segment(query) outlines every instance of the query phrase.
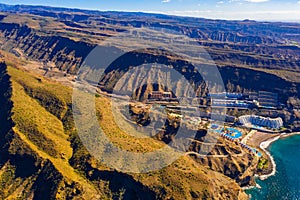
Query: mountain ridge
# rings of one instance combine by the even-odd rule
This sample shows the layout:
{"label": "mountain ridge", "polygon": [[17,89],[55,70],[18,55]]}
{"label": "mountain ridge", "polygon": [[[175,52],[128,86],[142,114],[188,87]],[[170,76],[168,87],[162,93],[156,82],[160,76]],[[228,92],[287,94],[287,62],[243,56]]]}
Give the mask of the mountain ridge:
{"label": "mountain ridge", "polygon": [[[7,155],[7,160],[1,155],[0,176],[0,182],[6,181],[2,188],[1,198],[56,199],[72,198],[117,199],[122,196],[126,199],[134,198],[145,199],[166,199],[170,198],[185,199],[205,198],[210,199],[237,198],[246,199],[246,195],[241,190],[236,183],[223,175],[206,169],[188,157],[183,158],[171,165],[159,171],[146,174],[125,174],[108,168],[104,166],[88,154],[74,131],[71,119],[67,110],[57,123],[64,123],[64,133],[67,137],[55,140],[52,146],[57,150],[59,154],[51,154],[51,149],[47,149],[45,145],[40,146],[37,142],[36,137],[42,142],[52,140],[54,132],[50,133],[45,131],[56,123],[36,125],[38,130],[32,138],[22,126],[34,129],[35,120],[46,117],[53,120],[61,115],[53,109],[47,110],[43,103],[55,104],[56,100],[50,96],[64,93],[66,97],[58,96],[62,101],[68,101],[69,95],[63,91],[70,90],[62,85],[43,78],[38,77],[16,68],[8,67],[8,73],[10,77],[7,76],[6,65],[2,62],[1,67],[5,79],[1,79],[1,86],[5,85],[3,80],[8,81],[6,90],[11,91],[12,96],[6,99],[12,99],[12,119],[14,124],[9,125],[9,133],[1,132],[6,140],[1,140],[1,146],[8,147],[1,150],[2,155]],[[73,152],[71,156],[56,145],[61,141],[69,141]],[[231,183],[227,186],[222,186],[221,182],[208,178],[216,175],[222,182]],[[29,112],[28,106],[35,106],[34,112]],[[217,188],[218,194],[209,187]],[[42,102],[38,99],[43,96]],[[159,179],[154,181],[153,176]],[[180,179],[175,178],[180,175]],[[171,183],[174,187],[170,188]]]}

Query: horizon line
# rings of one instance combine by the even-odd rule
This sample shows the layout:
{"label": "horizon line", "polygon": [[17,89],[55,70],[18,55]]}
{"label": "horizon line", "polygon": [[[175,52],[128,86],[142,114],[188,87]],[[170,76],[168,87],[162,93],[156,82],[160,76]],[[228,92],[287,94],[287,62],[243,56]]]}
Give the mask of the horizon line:
{"label": "horizon line", "polygon": [[281,23],[279,22],[286,23],[295,23],[300,24],[299,20],[295,19],[295,21],[289,20],[262,20],[253,19],[245,18],[227,19],[229,18],[215,18],[205,17],[186,15],[182,15],[159,11],[149,11],[141,10],[143,11],[129,10],[104,10],[89,8],[75,7],[55,6],[51,5],[31,4],[9,4],[0,2],[0,5],[13,6],[25,6],[40,7],[44,7],[62,9],[66,9],[83,11],[102,12],[116,12],[131,13],[135,13],[152,14],[177,17],[188,18],[203,19],[207,20],[224,21],[241,21],[239,22],[247,21],[260,22]]}

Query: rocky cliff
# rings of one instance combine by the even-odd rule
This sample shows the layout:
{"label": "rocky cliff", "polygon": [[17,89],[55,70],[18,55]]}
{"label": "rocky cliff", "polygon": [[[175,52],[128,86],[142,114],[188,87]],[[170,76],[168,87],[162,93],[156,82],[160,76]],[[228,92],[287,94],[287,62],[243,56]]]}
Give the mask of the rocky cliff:
{"label": "rocky cliff", "polygon": [[24,53],[27,57],[44,62],[46,61],[55,63],[55,65],[59,70],[64,71],[71,73],[75,73],[77,69],[81,64],[86,56],[88,55],[95,45],[90,44],[82,42],[77,42],[66,37],[56,36],[51,34],[47,35],[42,35],[37,33],[37,31],[30,28],[26,26],[20,26],[19,24],[7,23],[1,23],[0,26],[1,36],[3,44],[2,47],[3,49],[10,50],[14,48],[20,48]]}

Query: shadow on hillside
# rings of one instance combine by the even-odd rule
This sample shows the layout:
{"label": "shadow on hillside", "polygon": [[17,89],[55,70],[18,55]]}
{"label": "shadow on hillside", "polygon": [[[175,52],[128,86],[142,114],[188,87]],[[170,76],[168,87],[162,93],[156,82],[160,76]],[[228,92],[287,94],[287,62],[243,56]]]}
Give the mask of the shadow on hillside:
{"label": "shadow on hillside", "polygon": [[11,130],[14,124],[11,117],[12,115],[11,111],[13,106],[13,104],[11,100],[12,92],[11,86],[10,77],[7,73],[6,63],[1,62],[0,65],[0,114],[0,139],[0,166],[4,166],[2,165],[7,162],[9,156],[7,153],[9,147],[9,143],[12,139],[12,130]]}
{"label": "shadow on hillside", "polygon": [[[156,197],[155,193],[145,186],[139,182],[133,179],[130,175],[115,171],[105,171],[95,170],[93,174],[91,175],[91,179],[94,180],[100,179],[102,180],[109,181],[109,189],[114,193],[118,193],[123,190],[124,191],[123,198],[124,199],[138,199],[149,200],[156,199]],[[116,198],[115,196],[114,199]]]}

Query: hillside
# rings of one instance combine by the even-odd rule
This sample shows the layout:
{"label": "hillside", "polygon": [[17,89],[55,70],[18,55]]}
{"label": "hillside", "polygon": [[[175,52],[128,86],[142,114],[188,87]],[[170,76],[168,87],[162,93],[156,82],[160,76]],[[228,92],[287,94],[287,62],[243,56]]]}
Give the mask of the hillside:
{"label": "hillside", "polygon": [[[38,6],[12,6],[2,5],[0,9],[1,13],[0,22],[0,39],[1,49],[12,52],[19,57],[36,60],[44,63],[44,72],[46,76],[62,76],[66,74],[75,75],[86,57],[97,45],[110,38],[134,28],[163,28],[180,33],[197,40],[199,45],[205,49],[219,69],[226,87],[229,83],[234,86],[226,89],[236,92],[261,90],[278,93],[280,97],[280,103],[292,105],[291,109],[299,107],[289,97],[294,97],[299,101],[299,60],[300,50],[299,43],[300,25],[296,23],[285,23],[259,22],[247,20],[243,21],[233,21],[215,20],[181,17],[153,14],[137,13],[92,11]],[[138,52],[141,57],[137,64],[153,61],[158,58],[151,56],[152,52]],[[184,63],[174,59],[170,62],[167,58],[162,58],[161,64],[179,64],[177,71],[182,72]],[[189,78],[193,79],[195,85],[199,85],[199,91],[204,83],[189,70],[184,75]],[[127,63],[120,59],[121,63],[113,63],[120,68],[114,73],[118,73],[134,63]],[[138,94],[138,99],[145,94]],[[166,40],[163,45],[168,45]]]}
{"label": "hillside", "polygon": [[[242,187],[254,184],[254,176],[263,160],[241,147],[237,142],[219,138],[208,156],[204,157],[198,152],[206,147],[205,141],[209,120],[196,133],[196,138],[186,138],[192,141],[185,154],[172,164],[157,171],[139,174],[122,172],[111,168],[89,153],[77,132],[73,117],[73,87],[81,77],[77,74],[88,55],[99,45],[108,39],[135,28],[139,29],[152,28],[172,30],[196,40],[197,45],[206,50],[220,73],[226,91],[230,93],[250,94],[254,92],[265,91],[278,95],[278,108],[265,109],[256,107],[252,109],[226,108],[227,114],[234,117],[246,114],[257,114],[268,117],[281,117],[286,128],[292,131],[300,131],[300,39],[300,24],[294,23],[214,20],[141,13],[119,12],[107,12],[37,6],[11,6],[0,3],[0,103],[0,135],[0,199],[221,199],[249,199]],[[168,141],[173,140],[178,125],[176,121],[165,123],[163,131],[150,138],[137,138],[122,129],[116,121],[111,109],[112,103],[110,96],[118,82],[121,93],[129,93],[134,102],[141,101],[146,102],[153,91],[162,91],[174,89],[172,96],[181,97],[194,92],[202,102],[203,112],[209,115],[211,111],[208,91],[208,84],[193,65],[178,55],[158,49],[147,48],[125,53],[108,66],[99,82],[95,82],[100,92],[95,95],[95,106],[99,124],[114,145],[129,152],[140,153],[152,152],[165,146]],[[163,78],[171,69],[181,74],[194,88],[178,79],[166,86]],[[153,63],[168,66],[167,70],[158,66],[154,72],[138,66],[148,63]],[[147,78],[140,85],[139,77],[126,72],[133,69],[137,70],[137,74]],[[114,44],[113,49],[107,55],[122,50],[123,44]],[[136,113],[136,120],[147,118],[144,113]],[[160,42],[162,47],[169,46],[169,38]],[[93,138],[97,133],[86,132],[86,136]],[[124,158],[119,158],[121,163],[129,162]],[[130,41],[124,40],[125,44],[134,46]],[[245,136],[250,130],[242,129]],[[215,84],[214,89],[222,86]],[[224,114],[223,110],[216,114]],[[101,60],[103,55],[98,55]]]}
{"label": "hillside", "polygon": [[[6,140],[1,140],[1,169],[0,173],[1,187],[1,198],[13,199],[17,198],[50,199],[82,198],[87,199],[117,199],[121,196],[127,199],[135,198],[144,199],[194,199],[202,198],[207,199],[246,199],[245,195],[233,180],[217,172],[209,170],[205,165],[201,165],[187,155],[171,165],[159,171],[145,174],[126,174],[107,168],[92,157],[82,145],[75,131],[70,110],[71,88],[67,87],[44,78],[29,74],[22,70],[1,63],[1,89],[4,95],[3,104],[10,105],[1,107],[7,115],[1,119],[1,124],[7,124],[1,127],[1,135]],[[107,98],[97,98],[103,118],[99,121],[102,126],[108,125],[112,128],[111,137],[122,147],[126,148],[126,143],[120,142],[120,133],[115,125],[108,122],[110,113],[106,111]],[[130,136],[126,142],[130,142]],[[144,141],[136,141],[137,144]]]}

